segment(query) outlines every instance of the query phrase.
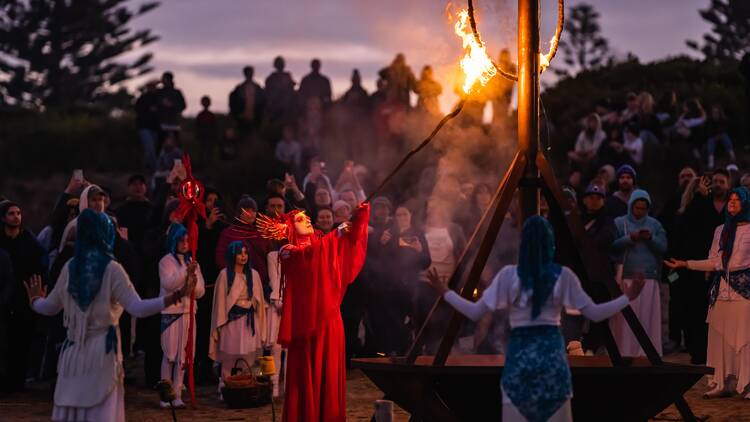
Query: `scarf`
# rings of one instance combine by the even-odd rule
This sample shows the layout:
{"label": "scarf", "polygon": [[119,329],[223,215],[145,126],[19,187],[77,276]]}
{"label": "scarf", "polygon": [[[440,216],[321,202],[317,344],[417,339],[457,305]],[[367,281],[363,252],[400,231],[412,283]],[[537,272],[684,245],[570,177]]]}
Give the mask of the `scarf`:
{"label": "scarf", "polygon": [[561,266],[553,262],[555,251],[555,240],[554,233],[550,224],[547,220],[539,216],[533,216],[527,220],[523,227],[517,273],[521,283],[522,292],[531,292],[532,304],[532,318],[536,318],[541,312],[542,307],[549,297],[561,272]]}
{"label": "scarf", "polygon": [[744,187],[739,187],[731,190],[730,195],[735,194],[739,197],[741,204],[741,210],[737,215],[733,216],[729,214],[725,205],[725,221],[720,238],[719,250],[721,254],[722,263],[725,270],[728,270],[728,264],[732,254],[737,227],[738,223],[750,221],[750,192]]}
{"label": "scarf", "polygon": [[69,272],[68,291],[81,310],[85,312],[93,301],[101,287],[104,272],[110,261],[114,259],[112,254],[115,240],[115,231],[112,223],[107,215],[88,209],[84,209],[79,216],[77,224],[77,234],[74,257],[69,264]]}
{"label": "scarf", "polygon": [[[178,257],[177,247],[177,243],[183,238],[187,235],[187,231],[186,227],[181,224],[176,223],[172,223],[169,227],[167,234],[167,253],[172,254],[179,264],[180,261]],[[191,260],[191,253],[189,250],[184,256],[185,264]]]}
{"label": "scarf", "polygon": [[240,241],[234,241],[229,244],[225,257],[227,277],[227,294],[229,294],[234,280],[235,274],[234,270],[235,266],[236,257],[244,247],[248,255],[248,261],[244,266],[243,270],[246,280],[248,297],[253,298],[253,281],[251,271],[251,263],[249,253],[244,242]]}

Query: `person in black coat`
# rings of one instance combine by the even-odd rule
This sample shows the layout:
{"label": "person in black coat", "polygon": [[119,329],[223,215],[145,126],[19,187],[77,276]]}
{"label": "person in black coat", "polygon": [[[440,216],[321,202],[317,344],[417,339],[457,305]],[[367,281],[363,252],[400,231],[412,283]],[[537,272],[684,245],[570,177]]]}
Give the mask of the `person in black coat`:
{"label": "person in black coat", "polygon": [[[597,303],[609,300],[610,296],[605,286],[605,282],[615,278],[614,266],[606,253],[616,238],[616,230],[613,219],[606,213],[604,187],[596,184],[591,184],[583,196],[583,208],[582,219],[586,235],[586,241],[592,245],[594,250],[603,251],[600,258],[594,262],[589,263],[590,276],[592,277],[588,292]],[[596,351],[604,344],[607,327],[607,321],[596,323],[589,323],[588,329],[584,334],[582,340],[584,350]]]}
{"label": "person in black coat", "polygon": [[[10,371],[11,362],[9,358],[9,347],[11,340],[9,333],[10,304],[12,288],[15,284],[10,256],[2,249],[0,249],[0,380],[8,380]],[[8,388],[5,382],[0,382],[0,393],[5,392]]]}
{"label": "person in black coat", "polygon": [[237,85],[230,94],[229,99],[229,109],[230,115],[237,121],[237,127],[241,133],[247,133],[258,128],[260,126],[265,106],[266,98],[265,92],[261,86],[253,80],[254,74],[254,68],[251,66],[247,66],[242,69],[246,80]]}
{"label": "person in black coat", "polygon": [[0,248],[8,254],[15,274],[14,282],[7,293],[9,298],[8,335],[12,341],[8,344],[9,372],[8,376],[3,378],[6,382],[5,389],[12,391],[24,390],[29,362],[29,358],[37,320],[36,314],[31,310],[22,282],[29,279],[33,275],[40,275],[46,279],[46,254],[44,250],[30,231],[22,227],[22,212],[19,205],[10,201],[5,201],[0,204]]}
{"label": "person in black coat", "polygon": [[372,249],[368,251],[368,259],[372,259],[371,274],[375,277],[368,286],[367,317],[372,333],[374,345],[367,349],[377,348],[377,352],[401,355],[406,352],[413,328],[412,302],[419,282],[419,275],[431,265],[431,261],[426,239],[422,231],[412,225],[412,212],[405,206],[396,207],[394,222],[387,227],[373,233]]}
{"label": "person in black coat", "polygon": [[[705,176],[693,180],[687,187],[684,210],[676,217],[673,234],[675,241],[669,255],[683,259],[704,259],[712,243],[715,228],[724,223],[724,209],[730,188],[728,173],[723,170],[716,170],[710,180]],[[706,361],[708,327],[706,321],[708,309],[708,295],[709,283],[704,273],[682,269],[675,271],[678,278],[669,286],[672,297],[670,304],[670,319],[675,318],[678,323],[677,327],[681,332],[670,333],[671,339],[678,340],[679,334],[684,334],[684,342],[691,359],[691,363],[703,365]]]}

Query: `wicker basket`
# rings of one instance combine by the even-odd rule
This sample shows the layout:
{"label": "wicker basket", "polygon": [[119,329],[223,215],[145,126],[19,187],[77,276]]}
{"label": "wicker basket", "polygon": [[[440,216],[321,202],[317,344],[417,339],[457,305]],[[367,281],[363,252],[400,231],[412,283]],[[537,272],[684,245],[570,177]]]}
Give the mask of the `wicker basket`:
{"label": "wicker basket", "polygon": [[[222,389],[222,394],[224,401],[229,408],[236,409],[258,407],[266,405],[270,403],[272,398],[272,386],[267,377],[255,377],[249,373],[241,373],[227,377],[224,381],[225,385]],[[249,366],[244,359],[239,359],[234,365],[233,372],[238,369],[238,365],[241,360],[249,370]]]}

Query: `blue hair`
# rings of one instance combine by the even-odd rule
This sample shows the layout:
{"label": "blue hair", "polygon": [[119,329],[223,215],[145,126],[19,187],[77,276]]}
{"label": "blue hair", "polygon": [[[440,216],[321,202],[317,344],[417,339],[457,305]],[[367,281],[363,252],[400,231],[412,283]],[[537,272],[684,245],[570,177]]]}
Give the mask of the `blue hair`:
{"label": "blue hair", "polygon": [[[184,225],[176,223],[172,223],[169,228],[167,234],[167,253],[173,255],[177,260],[177,243],[183,238],[187,235],[187,230]],[[186,263],[191,260],[191,252],[189,251],[184,254]]]}
{"label": "blue hair", "polygon": [[520,280],[522,290],[526,292],[530,291],[532,299],[532,318],[536,318],[541,312],[543,306],[549,297],[562,270],[561,266],[554,262],[555,249],[555,237],[551,225],[545,218],[538,216],[533,216],[526,221],[523,227],[519,258],[519,263],[517,267],[517,273]]}
{"label": "blue hair", "polygon": [[74,258],[69,263],[69,272],[68,291],[81,310],[85,312],[96,296],[101,287],[103,275],[109,262],[113,260],[113,251],[115,239],[115,229],[109,217],[105,214],[94,211],[86,208],[77,218],[76,238]]}
{"label": "blue hair", "polygon": [[235,276],[235,268],[236,256],[245,248],[248,255],[248,260],[243,269],[244,274],[246,279],[248,296],[250,298],[252,297],[253,289],[253,285],[251,271],[251,260],[245,244],[241,241],[234,241],[229,244],[225,256],[227,279],[227,293],[231,289]]}

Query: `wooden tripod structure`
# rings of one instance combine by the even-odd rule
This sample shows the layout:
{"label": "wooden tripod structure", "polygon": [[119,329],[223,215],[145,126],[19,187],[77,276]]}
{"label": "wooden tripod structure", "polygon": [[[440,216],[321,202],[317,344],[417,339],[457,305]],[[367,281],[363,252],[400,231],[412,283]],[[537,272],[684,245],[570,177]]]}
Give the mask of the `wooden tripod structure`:
{"label": "wooden tripod structure", "polygon": [[[582,281],[584,288],[599,302],[622,294],[613,277],[606,280],[591,280],[590,264],[608,258],[585,240],[585,231],[577,209],[570,207],[547,159],[539,149],[539,103],[540,99],[539,70],[539,0],[518,0],[518,138],[519,150],[494,194],[492,201],[470,238],[449,283],[452,289],[459,289],[463,298],[470,299],[478,283],[514,194],[518,190],[523,220],[539,213],[540,193],[544,196],[550,208],[551,220],[557,221],[558,248],[574,251],[574,262],[569,263]],[[441,304],[442,298],[438,298],[404,358],[354,359],[354,365],[361,368],[390,398],[409,411],[416,419],[443,421],[478,420],[498,420],[500,416],[499,376],[502,371],[503,358],[498,356],[449,356],[464,318],[454,310],[435,357],[419,356],[428,325]],[[604,323],[605,343],[609,357],[578,357],[570,359],[575,394],[573,409],[575,420],[646,420],[674,402],[685,421],[696,420],[682,395],[710,369],[704,367],[664,363],[630,306],[623,310],[623,315],[647,355],[647,359],[622,358],[608,327]],[[595,297],[596,283],[604,283],[610,297]]]}

